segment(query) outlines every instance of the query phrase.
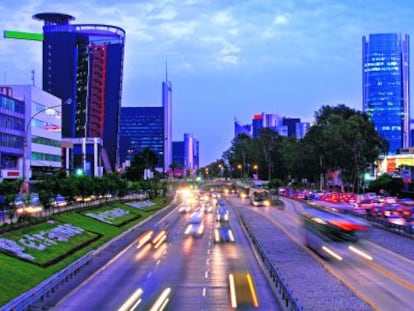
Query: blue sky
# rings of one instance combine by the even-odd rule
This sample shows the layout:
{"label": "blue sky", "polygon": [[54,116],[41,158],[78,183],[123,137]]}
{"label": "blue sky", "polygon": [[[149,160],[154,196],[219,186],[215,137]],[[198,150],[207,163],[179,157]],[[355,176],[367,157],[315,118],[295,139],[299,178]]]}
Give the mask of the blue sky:
{"label": "blue sky", "polygon": [[[126,31],[126,42],[124,76],[123,106],[159,106],[161,102],[161,84],[165,76],[165,61],[168,61],[168,75],[173,84],[173,140],[183,140],[183,133],[192,133],[200,142],[200,164],[205,165],[221,157],[222,153],[229,148],[234,132],[233,122],[235,117],[244,123],[250,123],[253,115],[260,112],[274,113],[288,117],[299,117],[304,121],[312,121],[315,112],[323,105],[336,105],[342,103],[357,110],[362,110],[361,65],[361,39],[364,34],[394,32],[412,35],[414,27],[414,0],[280,0],[152,0],[110,0],[98,1],[76,0],[68,1],[9,0],[0,2],[0,18],[3,29],[42,32],[42,23],[32,19],[33,14],[45,12],[57,12],[73,15],[76,19],[73,23],[89,23],[108,24],[121,27]],[[0,39],[0,84],[31,84],[31,70],[35,70],[35,83],[41,88],[41,43]]]}

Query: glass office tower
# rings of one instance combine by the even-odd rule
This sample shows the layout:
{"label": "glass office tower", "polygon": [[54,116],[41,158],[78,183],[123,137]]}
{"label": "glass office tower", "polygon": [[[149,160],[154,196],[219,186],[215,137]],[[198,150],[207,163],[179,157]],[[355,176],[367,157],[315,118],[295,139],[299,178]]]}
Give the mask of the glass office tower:
{"label": "glass office tower", "polygon": [[370,34],[368,38],[362,37],[362,65],[363,87],[363,111],[368,114],[378,133],[388,141],[390,154],[394,154],[401,148],[408,148],[410,140],[409,122],[410,116],[409,89],[409,36],[396,33],[390,33],[386,34]]}
{"label": "glass office tower", "polygon": [[121,164],[128,160],[132,160],[135,154],[140,152],[148,147],[157,155],[158,161],[157,168],[164,169],[164,107],[121,107],[120,122],[120,156]]}
{"label": "glass office tower", "polygon": [[125,32],[122,28],[106,25],[80,24],[69,24],[75,19],[71,15],[56,13],[42,13],[32,16],[35,19],[44,21],[43,31],[44,35],[43,46],[43,89],[63,100],[71,99],[72,105],[63,105],[62,138],[69,138],[98,138],[103,140],[102,159],[106,173],[119,166],[118,151],[118,137],[119,115],[121,103]]}

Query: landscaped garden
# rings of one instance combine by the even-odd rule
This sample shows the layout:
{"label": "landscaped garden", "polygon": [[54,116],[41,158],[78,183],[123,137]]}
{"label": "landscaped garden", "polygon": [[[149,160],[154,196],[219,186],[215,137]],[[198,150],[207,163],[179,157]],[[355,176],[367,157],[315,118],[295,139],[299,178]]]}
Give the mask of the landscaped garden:
{"label": "landscaped garden", "polygon": [[0,235],[0,293],[0,305],[3,305],[23,293],[27,291],[92,250],[96,249],[128,229],[142,221],[170,202],[170,198],[159,197],[148,201],[124,203],[118,202],[112,202],[100,207],[79,211],[66,212],[53,215],[43,222],[28,226],[24,226],[20,229],[5,233]]}

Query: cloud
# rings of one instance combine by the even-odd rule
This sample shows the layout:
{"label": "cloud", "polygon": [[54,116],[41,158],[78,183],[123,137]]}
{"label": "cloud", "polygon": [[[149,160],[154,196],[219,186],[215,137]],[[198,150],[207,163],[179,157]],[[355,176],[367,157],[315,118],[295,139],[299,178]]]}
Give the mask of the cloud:
{"label": "cloud", "polygon": [[290,14],[280,14],[282,15],[278,15],[274,18],[273,23],[275,25],[283,25],[288,23],[290,19]]}
{"label": "cloud", "polygon": [[220,25],[227,25],[234,24],[234,20],[229,12],[225,11],[220,11],[216,13],[215,13],[212,18],[213,22]]}
{"label": "cloud", "polygon": [[173,20],[178,16],[178,12],[173,8],[169,7],[170,8],[165,8],[154,14],[149,17],[149,19],[156,20],[160,20],[169,21]]}
{"label": "cloud", "polygon": [[184,21],[180,22],[164,23],[160,25],[159,25],[161,32],[167,34],[171,37],[177,39],[184,39],[183,37],[189,36],[195,32],[197,27],[198,27],[198,23],[194,21]]}

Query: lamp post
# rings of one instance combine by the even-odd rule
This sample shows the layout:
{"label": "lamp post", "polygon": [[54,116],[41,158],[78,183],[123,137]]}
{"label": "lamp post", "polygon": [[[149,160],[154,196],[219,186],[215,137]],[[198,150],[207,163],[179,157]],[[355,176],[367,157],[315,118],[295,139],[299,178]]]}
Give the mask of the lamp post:
{"label": "lamp post", "polygon": [[[57,108],[62,107],[62,102],[61,104],[48,107],[46,107],[43,109],[33,114],[27,122],[26,124],[24,136],[23,147],[23,170],[22,174],[23,180],[23,184],[24,188],[22,192],[26,193],[27,191],[28,193],[28,177],[26,172],[27,170],[27,148],[28,142],[29,128],[31,125],[31,121],[39,114],[48,110],[52,110]],[[64,104],[71,104],[73,99],[69,98],[65,100]]]}
{"label": "lamp post", "polygon": [[220,175],[222,179],[223,177],[223,166],[224,165],[220,164],[218,166],[220,170]]}
{"label": "lamp post", "polygon": [[258,179],[258,165],[254,164],[256,165],[253,165],[254,172],[255,176],[254,175],[255,178],[253,179]]}
{"label": "lamp post", "polygon": [[242,165],[240,164],[238,164],[237,167],[240,171],[240,180],[242,177]]}

